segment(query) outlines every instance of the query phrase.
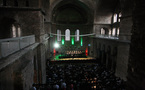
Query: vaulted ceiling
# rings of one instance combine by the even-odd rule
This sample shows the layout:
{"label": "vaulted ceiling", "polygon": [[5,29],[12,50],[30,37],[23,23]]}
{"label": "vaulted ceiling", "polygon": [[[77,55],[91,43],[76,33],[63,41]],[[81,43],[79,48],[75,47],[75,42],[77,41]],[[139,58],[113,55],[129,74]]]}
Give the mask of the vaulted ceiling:
{"label": "vaulted ceiling", "polygon": [[[120,0],[60,0],[62,1],[58,0],[54,0],[57,2],[57,1],[61,1],[53,8],[52,13],[52,21],[56,23],[67,24],[85,24],[92,23],[93,25],[93,21],[95,23],[103,23],[103,22],[107,24],[110,24],[111,22],[112,15],[119,1]],[[54,1],[53,3],[55,3]]]}

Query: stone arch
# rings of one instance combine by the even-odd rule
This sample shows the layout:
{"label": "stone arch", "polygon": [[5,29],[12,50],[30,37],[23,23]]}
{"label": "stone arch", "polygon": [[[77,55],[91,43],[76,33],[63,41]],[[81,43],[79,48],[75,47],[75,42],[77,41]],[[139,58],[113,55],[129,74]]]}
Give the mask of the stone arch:
{"label": "stone arch", "polygon": [[[84,11],[82,12],[87,12],[88,15],[89,13],[89,18],[91,18],[93,17],[93,7],[90,7],[94,5],[88,5],[88,3],[80,1],[74,0],[66,0],[68,1],[61,0],[57,0],[59,1],[54,1],[56,2],[52,4],[50,10],[51,14],[50,12],[50,18],[52,22],[53,20],[52,21],[54,13],[58,8],[59,8],[66,5],[74,5],[80,8],[82,8],[80,9]],[[85,16],[86,16],[86,15],[85,14]],[[89,19],[89,20],[90,20],[91,19]],[[93,20],[94,19],[92,19],[92,20]]]}
{"label": "stone arch", "polygon": [[109,35],[109,29],[105,27],[104,26],[105,34],[105,35]]}
{"label": "stone arch", "polygon": [[[66,29],[70,29],[70,31],[71,35],[75,35],[76,28],[77,29],[79,29],[81,35],[82,34],[90,33],[90,30],[94,30],[92,29],[93,27],[93,18],[94,20],[93,14],[93,10],[84,3],[82,1],[74,0],[64,0],[62,1],[58,1],[54,4],[57,4],[53,7],[53,5],[50,5],[52,8],[50,8],[50,12],[52,13],[49,14],[51,19],[50,18],[51,25],[52,33],[56,33],[55,31],[59,28],[63,32],[65,32]],[[80,50],[85,50],[86,47],[89,43],[88,38],[90,37],[83,37],[82,40],[83,38],[82,42],[83,40],[83,45],[78,42],[79,43],[74,43],[76,44],[73,46],[70,47],[73,48],[74,48],[75,45],[78,46],[82,46],[80,48]],[[68,42],[67,41],[63,47],[67,45],[69,46],[72,44]]]}
{"label": "stone arch", "polygon": [[0,35],[1,39],[8,38],[12,37],[11,36],[11,31],[12,23],[13,25],[16,21],[16,20],[12,18],[4,17],[0,23],[1,32]]}

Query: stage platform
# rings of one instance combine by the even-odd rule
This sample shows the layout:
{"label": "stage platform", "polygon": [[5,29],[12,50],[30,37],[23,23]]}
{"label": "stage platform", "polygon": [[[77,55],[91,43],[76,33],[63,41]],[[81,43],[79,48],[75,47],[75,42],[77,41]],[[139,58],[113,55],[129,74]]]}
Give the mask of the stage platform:
{"label": "stage platform", "polygon": [[50,63],[72,63],[85,62],[96,62],[96,59],[92,57],[88,56],[82,57],[78,58],[80,57],[69,57],[61,58],[63,57],[59,58],[60,56],[61,55],[57,55],[53,57],[50,61]]}

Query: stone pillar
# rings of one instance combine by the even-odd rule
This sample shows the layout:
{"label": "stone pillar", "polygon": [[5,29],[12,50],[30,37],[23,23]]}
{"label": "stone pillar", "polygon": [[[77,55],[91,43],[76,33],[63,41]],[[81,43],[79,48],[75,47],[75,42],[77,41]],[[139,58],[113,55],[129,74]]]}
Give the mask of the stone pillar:
{"label": "stone pillar", "polygon": [[39,45],[38,52],[38,66],[39,72],[38,70],[39,74],[39,83],[43,83],[42,84],[46,83],[46,58],[45,54],[46,56],[45,52],[46,54],[45,48],[45,44],[43,43]]}
{"label": "stone pillar", "polygon": [[120,0],[121,7],[121,11],[122,15],[120,23],[120,31],[119,38],[117,58],[116,66],[116,70],[115,75],[126,81],[127,80],[126,76],[127,78],[128,61],[129,55],[129,49],[130,45],[129,43],[131,38],[132,24],[132,9],[133,1],[127,0]]}
{"label": "stone pillar", "polygon": [[127,79],[128,79],[127,83],[128,88],[126,89],[131,90],[145,90],[145,53],[144,55],[145,47],[145,22],[144,24],[145,20],[145,0],[134,0],[134,4],[133,17],[133,26],[131,42],[130,51],[130,55],[128,67],[129,67],[128,70],[128,74]]}
{"label": "stone pillar", "polygon": [[121,3],[121,6],[122,10],[121,11],[122,15],[120,23],[120,27],[119,40],[130,40],[131,38],[132,23],[132,3],[133,5],[132,1],[126,0],[127,1],[123,0],[119,3]]}
{"label": "stone pillar", "polygon": [[39,16],[39,20],[41,20],[37,23],[39,23],[38,29],[39,27],[39,32],[37,32],[38,37],[37,35],[38,39],[37,41],[40,43],[37,53],[38,51],[38,56],[37,54],[38,58],[38,68],[39,72],[38,70],[39,76],[39,83],[45,84],[46,82],[46,61],[47,57],[46,59],[46,54],[48,50],[48,46],[47,48],[48,44],[48,40],[47,39],[48,35],[46,33],[44,21],[44,17],[41,13],[40,11],[38,14]]}
{"label": "stone pillar", "polygon": [[127,64],[128,66],[129,52],[129,45],[131,44],[127,43],[121,43],[121,41],[118,45],[117,59],[116,66],[116,70],[115,74],[118,78],[119,77],[125,81],[128,79],[126,79],[127,75],[127,71],[128,67]]}

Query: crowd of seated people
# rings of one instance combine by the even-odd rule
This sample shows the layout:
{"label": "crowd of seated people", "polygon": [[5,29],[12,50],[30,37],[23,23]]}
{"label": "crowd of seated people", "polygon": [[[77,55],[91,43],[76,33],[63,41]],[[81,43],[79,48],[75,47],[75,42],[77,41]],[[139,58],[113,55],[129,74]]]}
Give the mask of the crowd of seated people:
{"label": "crowd of seated people", "polygon": [[69,64],[65,65],[53,64],[55,65],[51,65],[47,66],[47,83],[45,85],[41,85],[41,87],[39,87],[39,90],[125,90],[125,85],[124,81],[117,77],[115,77],[113,72],[109,71],[107,71],[104,67],[97,64]]}

